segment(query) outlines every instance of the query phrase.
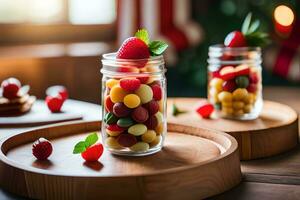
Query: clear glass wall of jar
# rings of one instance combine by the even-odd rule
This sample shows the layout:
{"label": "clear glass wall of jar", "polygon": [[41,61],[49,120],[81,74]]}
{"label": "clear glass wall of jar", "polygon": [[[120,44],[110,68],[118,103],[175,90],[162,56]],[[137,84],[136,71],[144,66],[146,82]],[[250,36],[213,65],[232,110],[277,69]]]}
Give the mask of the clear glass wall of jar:
{"label": "clear glass wall of jar", "polygon": [[103,55],[102,63],[102,67],[101,71],[103,75],[102,82],[102,139],[105,146],[111,153],[120,155],[139,156],[152,154],[161,150],[167,130],[166,109],[166,86],[165,69],[163,56],[158,56],[147,59],[116,59],[116,53],[112,53]]}
{"label": "clear glass wall of jar", "polygon": [[262,109],[263,104],[262,93],[262,84],[261,49],[258,47],[248,47],[230,48],[219,45],[214,45],[209,47],[208,70],[208,99],[215,107],[219,116],[225,118],[244,120],[250,120],[258,117]]}

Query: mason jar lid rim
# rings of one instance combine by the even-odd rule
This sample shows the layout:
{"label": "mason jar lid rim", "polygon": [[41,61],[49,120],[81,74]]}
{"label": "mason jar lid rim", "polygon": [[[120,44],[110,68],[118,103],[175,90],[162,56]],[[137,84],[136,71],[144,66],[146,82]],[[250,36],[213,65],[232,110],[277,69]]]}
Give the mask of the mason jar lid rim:
{"label": "mason jar lid rim", "polygon": [[114,53],[107,53],[102,55],[102,58],[105,60],[115,61],[122,62],[132,62],[147,61],[149,62],[154,61],[158,61],[163,60],[163,56],[162,55],[156,56],[151,56],[150,58],[140,59],[124,59],[116,58],[116,56],[117,52],[112,52]]}
{"label": "mason jar lid rim", "polygon": [[221,44],[215,44],[210,46],[209,45],[209,50],[212,51],[218,51],[222,50],[227,51],[247,51],[252,50],[261,51],[261,47],[256,46],[252,47],[227,47]]}

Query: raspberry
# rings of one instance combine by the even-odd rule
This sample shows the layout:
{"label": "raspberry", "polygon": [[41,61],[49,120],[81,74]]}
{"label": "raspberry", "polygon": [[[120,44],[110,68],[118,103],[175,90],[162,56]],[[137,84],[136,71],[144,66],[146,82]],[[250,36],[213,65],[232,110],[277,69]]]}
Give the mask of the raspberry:
{"label": "raspberry", "polygon": [[161,85],[155,84],[151,86],[151,88],[153,92],[153,98],[157,101],[161,100],[162,96],[162,90],[160,86]]}
{"label": "raspberry", "polygon": [[53,149],[51,143],[47,140],[44,138],[40,138],[34,142],[32,148],[32,154],[39,160],[44,160],[48,158],[51,154]]}
{"label": "raspberry", "polygon": [[1,83],[2,90],[3,88],[3,97],[4,97],[8,99],[13,99],[18,97],[18,93],[21,86],[21,84],[18,79],[14,78],[10,78],[5,80]]}
{"label": "raspberry", "polygon": [[196,112],[204,118],[206,118],[210,117],[210,116],[214,110],[214,106],[211,104],[206,102],[202,102],[198,107],[196,110]]}
{"label": "raspberry", "polygon": [[142,75],[144,76],[140,76],[136,78],[139,79],[142,84],[146,84],[148,81],[150,77],[149,75]]}
{"label": "raspberry", "polygon": [[103,145],[99,143],[97,144],[96,144],[87,148],[84,152],[81,153],[82,158],[85,160],[89,162],[93,162],[98,160],[101,156],[103,153]]}
{"label": "raspberry", "polygon": [[121,79],[120,82],[120,87],[125,90],[129,92],[132,92],[136,90],[140,87],[141,83],[142,82],[138,79],[134,78],[124,78],[126,79]]}

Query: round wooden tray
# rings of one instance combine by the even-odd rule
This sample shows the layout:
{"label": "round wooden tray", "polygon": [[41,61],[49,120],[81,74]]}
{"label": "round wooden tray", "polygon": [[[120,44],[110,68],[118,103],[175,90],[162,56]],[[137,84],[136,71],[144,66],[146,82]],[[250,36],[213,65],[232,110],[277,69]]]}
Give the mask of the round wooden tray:
{"label": "round wooden tray", "polygon": [[[174,123],[188,125],[195,127],[203,127],[226,132],[233,136],[238,142],[241,160],[247,160],[261,158],[270,156],[285,152],[297,146],[298,142],[298,114],[290,107],[282,104],[270,101],[264,101],[263,110],[258,119],[247,121],[232,120],[212,117],[212,119],[202,119],[195,111],[198,103],[204,99],[194,98],[174,98],[168,100],[168,121]],[[188,112],[177,116],[172,116],[172,104],[175,103],[179,109],[187,111]]]}
{"label": "round wooden tray", "polygon": [[[11,192],[24,196],[36,199],[142,199],[201,199],[224,192],[238,184],[241,179],[240,163],[238,155],[238,148],[237,143],[233,137],[221,132],[173,124],[168,124],[168,133],[163,150],[153,155],[142,157],[125,157],[115,156],[106,151],[97,163],[88,163],[83,161],[80,155],[72,154],[73,146],[90,132],[100,131],[100,122],[74,122],[50,126],[18,134],[1,141],[0,164],[0,183],[3,188]],[[39,137],[44,137],[50,139],[54,149],[53,153],[47,161],[37,161],[31,154],[31,143]]]}

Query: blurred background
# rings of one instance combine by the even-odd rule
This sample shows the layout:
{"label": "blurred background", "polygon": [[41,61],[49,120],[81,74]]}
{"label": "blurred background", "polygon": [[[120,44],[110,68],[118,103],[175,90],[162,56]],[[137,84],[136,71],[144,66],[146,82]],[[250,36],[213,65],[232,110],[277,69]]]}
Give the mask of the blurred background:
{"label": "blurred background", "polygon": [[254,17],[261,20],[261,28],[270,34],[271,44],[264,48],[263,79],[265,85],[275,85],[295,87],[299,86],[300,76],[300,24],[299,20],[300,8],[300,1],[295,0],[285,1],[247,0],[123,0],[0,0],[0,81],[11,76],[18,78],[22,83],[31,85],[31,93],[41,98],[45,98],[45,89],[51,85],[61,84],[67,87],[72,98],[96,103],[100,102],[101,79],[100,70],[101,65],[100,58],[103,53],[116,51],[123,39],[133,35],[138,28],[147,28],[152,38],[166,40],[170,45],[166,57],[167,64],[168,92],[168,96],[206,96],[206,80],[208,49],[209,45],[223,42],[224,38],[229,32],[239,29],[248,12],[252,12]]}

